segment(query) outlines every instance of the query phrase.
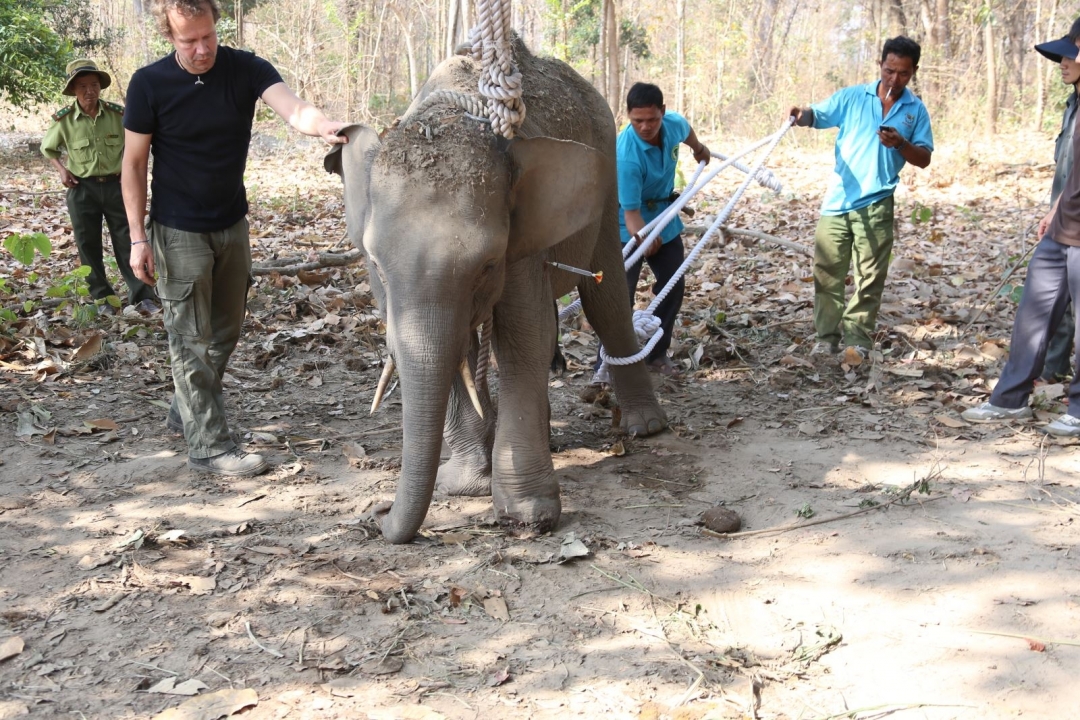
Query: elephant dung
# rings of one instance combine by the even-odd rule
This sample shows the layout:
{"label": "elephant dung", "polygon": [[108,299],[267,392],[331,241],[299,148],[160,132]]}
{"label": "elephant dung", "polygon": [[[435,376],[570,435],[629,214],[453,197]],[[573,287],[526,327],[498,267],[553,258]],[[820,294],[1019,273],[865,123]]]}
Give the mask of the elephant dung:
{"label": "elephant dung", "polygon": [[714,532],[721,533],[731,533],[739,531],[741,527],[741,520],[737,513],[723,506],[718,506],[708,509],[702,514],[701,523],[708,529]]}

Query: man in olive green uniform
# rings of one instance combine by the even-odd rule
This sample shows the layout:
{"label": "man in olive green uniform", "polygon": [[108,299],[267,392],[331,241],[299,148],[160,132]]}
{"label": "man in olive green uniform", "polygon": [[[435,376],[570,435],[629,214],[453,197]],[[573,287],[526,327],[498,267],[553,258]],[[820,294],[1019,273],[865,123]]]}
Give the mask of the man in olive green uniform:
{"label": "man in olive green uniform", "polygon": [[[88,278],[90,295],[98,302],[116,294],[107,277],[103,259],[102,218],[108,224],[118,268],[128,286],[128,303],[148,312],[157,311],[153,289],[137,278],[130,266],[130,234],[119,180],[124,146],[123,107],[100,99],[101,90],[110,86],[112,78],[89,60],[75,60],[67,66],[68,80],[63,94],[75,97],[77,101],[53,114],[54,123],[48,130],[41,144],[41,152],[59,172],[62,184],[67,188],[67,204],[81,263],[92,269]],[[106,302],[99,302],[100,312],[113,313],[113,307]],[[67,166],[60,160],[62,149],[67,151]]]}

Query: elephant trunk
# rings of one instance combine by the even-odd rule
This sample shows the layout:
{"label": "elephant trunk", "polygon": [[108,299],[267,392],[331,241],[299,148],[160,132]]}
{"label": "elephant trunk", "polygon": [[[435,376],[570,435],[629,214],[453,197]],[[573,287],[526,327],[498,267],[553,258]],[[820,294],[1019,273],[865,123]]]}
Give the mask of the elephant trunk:
{"label": "elephant trunk", "polygon": [[421,322],[393,322],[395,339],[393,346],[402,395],[403,415],[402,468],[394,502],[389,512],[381,521],[381,529],[386,540],[395,544],[408,543],[413,539],[425,519],[432,497],[439,464],[445,418],[451,386],[456,376],[468,337],[456,319],[441,312],[439,317],[428,317]]}

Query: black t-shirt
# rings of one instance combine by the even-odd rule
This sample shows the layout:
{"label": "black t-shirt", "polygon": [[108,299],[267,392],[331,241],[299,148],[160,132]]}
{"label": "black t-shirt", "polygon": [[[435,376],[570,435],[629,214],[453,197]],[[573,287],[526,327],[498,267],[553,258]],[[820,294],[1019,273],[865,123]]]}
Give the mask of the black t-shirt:
{"label": "black t-shirt", "polygon": [[154,160],[150,217],[165,226],[191,232],[211,232],[228,228],[245,216],[248,208],[243,180],[256,102],[266,89],[283,80],[272,64],[246,51],[219,46],[213,67],[203,75],[193,75],[179,66],[174,53],[136,71],[129,84],[123,126],[132,132],[152,135],[151,149]]}

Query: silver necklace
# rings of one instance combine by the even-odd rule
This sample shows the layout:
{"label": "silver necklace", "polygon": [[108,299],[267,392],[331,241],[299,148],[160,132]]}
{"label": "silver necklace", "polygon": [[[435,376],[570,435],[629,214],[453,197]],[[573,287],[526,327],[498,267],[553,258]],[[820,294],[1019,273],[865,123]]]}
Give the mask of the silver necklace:
{"label": "silver necklace", "polygon": [[[182,63],[180,59],[179,53],[176,53],[174,57],[175,57],[179,67],[187,73],[187,70]],[[194,84],[197,85],[205,85],[201,78],[201,75],[197,75],[197,78]]]}

